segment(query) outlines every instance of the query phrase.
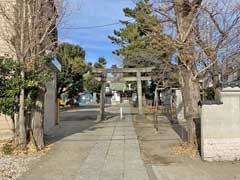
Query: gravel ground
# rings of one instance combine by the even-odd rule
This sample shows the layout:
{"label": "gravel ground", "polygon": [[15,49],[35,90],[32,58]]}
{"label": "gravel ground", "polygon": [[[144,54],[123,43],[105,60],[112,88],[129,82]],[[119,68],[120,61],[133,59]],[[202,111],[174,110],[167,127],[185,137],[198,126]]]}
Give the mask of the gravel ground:
{"label": "gravel ground", "polygon": [[31,164],[32,163],[40,159],[40,158],[43,154],[41,153],[28,155],[16,156],[15,155],[7,156],[2,154],[2,147],[3,143],[0,143],[0,180],[10,180],[15,179],[19,177],[25,172],[28,170]]}
{"label": "gravel ground", "polygon": [[29,156],[22,157],[18,157],[10,156],[0,157],[0,180],[10,180],[15,179],[19,177],[25,172],[29,169],[30,165],[32,162],[40,159],[41,155],[31,155]]}

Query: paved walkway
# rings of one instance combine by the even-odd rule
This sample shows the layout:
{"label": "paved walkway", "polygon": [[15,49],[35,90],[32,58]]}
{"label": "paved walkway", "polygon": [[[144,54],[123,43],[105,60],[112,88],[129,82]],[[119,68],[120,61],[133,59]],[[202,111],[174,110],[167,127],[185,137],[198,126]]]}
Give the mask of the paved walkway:
{"label": "paved walkway", "polygon": [[135,131],[133,127],[132,118],[128,107],[124,107],[123,112],[126,114],[130,114],[125,116],[124,120],[120,120],[118,116],[103,123],[98,124],[95,128],[94,132],[87,131],[85,134],[91,136],[93,133],[99,137],[84,163],[81,167],[79,172],[75,179],[76,180],[147,180],[149,179],[143,162],[140,157],[140,153],[139,146],[137,138]]}
{"label": "paved walkway", "polygon": [[87,109],[63,113],[62,122],[62,127],[56,130],[50,139],[56,141],[53,149],[38,162],[31,166],[31,170],[18,180],[180,180],[240,180],[240,162],[219,162],[209,163],[198,160],[192,159],[187,156],[183,156],[175,154],[172,149],[174,145],[180,142],[179,137],[173,129],[169,121],[163,119],[160,124],[159,131],[157,134],[151,123],[139,120],[136,128],[141,143],[142,155],[146,162],[144,165],[140,155],[139,143],[133,125],[133,118],[130,112],[130,108],[126,106],[122,109],[125,115],[124,120],[120,120],[118,114],[120,109],[116,107],[109,108],[112,118],[100,123],[96,123],[98,109]]}
{"label": "paved walkway", "polygon": [[[149,180],[146,169],[143,162],[140,157],[140,152],[137,137],[133,127],[132,118],[129,107],[125,106],[123,109],[124,114],[128,114],[124,118],[124,120],[120,120],[119,116],[116,116],[106,121],[93,125],[93,123],[87,120],[81,122],[77,120],[79,114],[75,113],[75,115],[71,114],[65,115],[65,126],[63,123],[63,132],[59,132],[59,134],[66,133],[66,137],[62,138],[56,143],[55,148],[38,163],[34,165],[31,171],[21,178],[21,180],[80,180]],[[78,131],[77,128],[84,128],[87,130]],[[73,122],[66,122],[68,118]],[[75,129],[72,133],[68,133],[73,129]],[[116,113],[116,109],[111,113]],[[88,115],[92,115],[90,111]]]}

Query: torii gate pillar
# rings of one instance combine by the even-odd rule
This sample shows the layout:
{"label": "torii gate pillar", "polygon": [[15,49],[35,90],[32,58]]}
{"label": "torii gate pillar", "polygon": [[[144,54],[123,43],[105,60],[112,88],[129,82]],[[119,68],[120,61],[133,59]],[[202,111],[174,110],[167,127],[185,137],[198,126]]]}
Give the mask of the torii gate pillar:
{"label": "torii gate pillar", "polygon": [[139,114],[142,115],[144,114],[143,110],[142,87],[142,81],[147,81],[152,79],[150,78],[152,77],[148,76],[141,77],[141,73],[148,73],[152,71],[156,67],[148,67],[144,68],[125,68],[107,69],[94,69],[93,72],[102,75],[95,78],[102,83],[101,95],[100,106],[100,119],[103,120],[104,118],[104,107],[105,107],[104,103],[105,95],[106,81],[109,80],[111,81],[111,78],[107,78],[107,73],[135,73],[138,75],[134,77],[120,77],[120,79],[118,79],[118,82],[123,81],[123,82],[134,81],[136,82],[137,80],[137,84],[138,102]]}
{"label": "torii gate pillar", "polygon": [[138,104],[139,114],[142,115],[143,115],[143,106],[142,95],[143,97],[142,90],[142,86],[141,73],[139,70],[137,73],[137,85],[138,99]]}
{"label": "torii gate pillar", "polygon": [[101,89],[100,102],[100,120],[103,120],[104,119],[105,109],[105,95],[106,83],[104,82],[103,81]]}
{"label": "torii gate pillar", "polygon": [[100,103],[100,119],[98,120],[104,120],[105,112],[105,103],[106,87],[106,74],[104,73],[102,78],[101,79],[101,84],[102,82],[101,88]]}

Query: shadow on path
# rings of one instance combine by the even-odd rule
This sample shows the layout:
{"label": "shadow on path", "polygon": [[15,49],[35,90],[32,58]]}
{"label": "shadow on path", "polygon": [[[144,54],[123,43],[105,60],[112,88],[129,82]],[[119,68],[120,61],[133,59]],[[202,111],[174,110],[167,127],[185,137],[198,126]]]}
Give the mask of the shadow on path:
{"label": "shadow on path", "polygon": [[80,133],[95,125],[96,124],[95,121],[96,120],[99,113],[98,111],[77,111],[75,112],[63,112],[61,115],[61,120],[60,125],[54,128],[53,131],[52,131],[46,135],[46,141],[49,143],[54,143],[59,141],[64,138],[72,135],[78,133]]}

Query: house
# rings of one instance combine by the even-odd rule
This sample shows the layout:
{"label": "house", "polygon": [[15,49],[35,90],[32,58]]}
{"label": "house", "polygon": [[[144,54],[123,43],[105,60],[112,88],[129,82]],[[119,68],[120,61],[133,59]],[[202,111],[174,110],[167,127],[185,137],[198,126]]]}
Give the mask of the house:
{"label": "house", "polygon": [[[58,71],[61,71],[61,65],[56,58],[53,58],[51,62],[49,67],[51,71],[52,80],[46,83],[46,89],[44,107],[44,133],[48,132],[56,125],[57,121],[57,75]],[[6,40],[4,36],[12,36],[11,31],[4,21],[4,18],[0,16],[0,29],[10,33],[0,33],[0,57],[10,57],[16,59],[16,55],[13,49]],[[11,139],[13,136],[13,130],[14,126],[9,116],[0,113],[0,140],[7,139]],[[53,0],[44,0],[46,3],[44,7],[43,6],[44,11],[43,16],[50,16],[54,13],[56,13],[56,8]],[[57,31],[56,29],[50,32],[52,33],[48,37],[43,44],[53,44],[45,51],[51,51],[55,48],[57,44],[52,42],[57,42]],[[11,12],[13,5],[17,1],[1,1],[1,5],[6,7]]]}

